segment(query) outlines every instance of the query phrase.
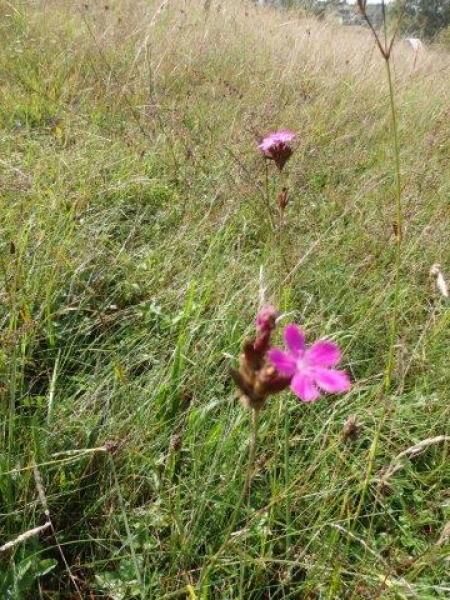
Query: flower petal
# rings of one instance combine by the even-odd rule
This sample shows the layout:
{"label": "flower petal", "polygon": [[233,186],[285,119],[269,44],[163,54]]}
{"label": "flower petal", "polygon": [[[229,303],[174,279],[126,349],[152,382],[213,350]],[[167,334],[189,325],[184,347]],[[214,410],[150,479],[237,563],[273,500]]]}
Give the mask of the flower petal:
{"label": "flower petal", "polygon": [[267,138],[265,138],[258,146],[261,151],[265,153],[269,152],[271,149],[273,145],[273,141],[271,139]]}
{"label": "flower petal", "polygon": [[333,342],[320,340],[312,345],[306,352],[306,358],[309,365],[324,367],[335,366],[341,359],[339,347]]}
{"label": "flower petal", "polygon": [[279,142],[287,143],[293,140],[296,136],[296,135],[293,131],[289,130],[280,130],[276,132],[275,131],[274,138],[276,135],[276,140]]}
{"label": "flower petal", "polygon": [[[258,146],[261,151],[266,154],[266,156],[273,158],[272,152],[279,150],[283,150],[284,145],[292,141],[296,136],[295,132],[289,130],[283,129],[271,133],[264,137],[260,142]],[[289,153],[293,152],[288,148]]]}
{"label": "flower petal", "polygon": [[280,374],[289,377],[293,376],[295,372],[296,368],[296,363],[294,358],[289,354],[278,348],[274,348],[269,351],[267,355],[269,360]]}
{"label": "flower petal", "polygon": [[311,402],[316,400],[320,397],[320,393],[318,389],[315,385],[313,379],[307,374],[303,372],[297,372],[293,378],[291,382],[291,389],[302,401],[307,402]]}
{"label": "flower petal", "polygon": [[318,367],[314,369],[313,374],[316,384],[325,391],[329,393],[342,393],[348,391],[352,385],[346,371],[327,369],[320,367]]}
{"label": "flower petal", "polygon": [[290,352],[295,356],[302,354],[305,348],[305,336],[302,330],[295,324],[291,323],[286,326],[284,332],[284,339],[287,347]]}

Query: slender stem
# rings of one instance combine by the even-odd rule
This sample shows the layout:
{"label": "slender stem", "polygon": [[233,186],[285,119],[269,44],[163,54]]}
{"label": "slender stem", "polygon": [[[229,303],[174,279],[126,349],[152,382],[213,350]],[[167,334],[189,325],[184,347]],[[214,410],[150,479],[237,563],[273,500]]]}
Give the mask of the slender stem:
{"label": "slender stem", "polygon": [[283,278],[282,274],[284,270],[287,274],[289,271],[289,269],[284,250],[285,250],[284,240],[285,240],[284,232],[285,222],[284,210],[280,205],[279,210],[279,251],[281,260],[280,273],[280,301],[281,299]]}
{"label": "slender stem", "polygon": [[365,12],[364,12],[363,16],[369,27],[370,28],[373,35],[376,43],[379,49],[381,54],[385,60],[390,58],[388,54],[387,56],[386,50],[383,46],[375,29],[372,23]]}
{"label": "slender stem", "polygon": [[268,161],[266,158],[264,162],[265,166],[265,201],[268,215],[271,225],[273,231],[277,230],[276,229],[274,219],[271,211],[270,198],[270,191],[269,170],[269,166]]}
{"label": "slender stem", "polygon": [[260,409],[253,408],[251,415],[251,433],[247,468],[244,485],[242,491],[232,515],[230,523],[226,532],[225,538],[218,551],[213,556],[210,563],[201,577],[198,585],[200,592],[205,581],[207,581],[209,574],[229,542],[235,527],[238,516],[248,494],[250,500],[250,491],[256,452]]}
{"label": "slender stem", "polygon": [[280,263],[279,291],[279,299],[281,303],[282,298],[283,278],[282,274],[284,271],[288,271],[284,254],[284,230],[283,232],[284,224],[284,220],[283,209],[279,205],[279,213],[278,236],[279,251]]}
{"label": "slender stem", "polygon": [[390,387],[395,364],[395,355],[398,324],[399,305],[400,295],[400,278],[403,222],[401,195],[400,145],[399,144],[397,120],[392,76],[389,57],[385,59],[388,82],[395,156],[396,190],[396,216],[395,227],[396,245],[395,268],[394,303],[390,321],[389,350],[388,359],[386,365],[384,383],[385,400],[382,417],[380,418],[371,447],[368,466],[362,495],[358,506],[357,515],[360,513],[373,470],[377,451],[382,429],[386,418],[388,406],[387,403],[387,396]]}
{"label": "slender stem", "polygon": [[142,600],[144,600],[146,596],[145,592],[144,583],[141,576],[140,569],[135,550],[134,542],[126,513],[126,508],[124,499],[122,495],[116,469],[113,458],[109,454],[109,461],[114,480],[116,491],[118,497],[123,519],[129,547],[134,568],[136,580],[140,589],[140,593]]}
{"label": "slender stem", "polygon": [[375,459],[377,454],[378,446],[381,435],[382,428],[384,424],[387,412],[385,403],[382,415],[378,422],[374,437],[370,448],[368,464],[361,494],[359,500],[353,519],[355,525],[361,513],[374,468]]}
{"label": "slender stem", "polygon": [[289,456],[289,413],[287,404],[287,400],[284,410],[285,410],[285,428],[284,435],[285,439],[284,450],[284,476],[285,480],[284,482],[286,493],[285,517],[286,533],[286,551],[289,552],[291,545],[290,537],[291,517],[291,496],[289,487],[290,481]]}
{"label": "slender stem", "polygon": [[388,50],[388,35],[387,26],[386,9],[386,5],[384,0],[382,0],[381,4],[382,8],[383,23],[384,39],[384,46],[386,54],[387,54]]}
{"label": "slender stem", "polygon": [[402,212],[400,156],[400,150],[393,84],[390,63],[389,59],[385,60],[389,89],[390,104],[395,155],[396,191],[396,220],[395,224],[396,246],[395,272],[394,306],[391,316],[389,353],[386,368],[384,384],[385,392],[389,391],[394,367],[399,308],[400,290],[400,279],[401,259],[403,220]]}
{"label": "slender stem", "polygon": [[9,458],[13,456],[13,443],[15,424],[16,402],[17,371],[17,348],[16,345],[13,350],[11,369],[9,397],[8,429],[8,441],[7,466],[8,471],[11,465]]}
{"label": "slender stem", "polygon": [[354,517],[355,524],[361,512],[373,471],[382,429],[386,419],[388,410],[387,396],[390,388],[395,364],[396,344],[400,298],[400,278],[403,222],[401,190],[400,147],[398,133],[398,128],[391,68],[389,55],[384,55],[387,73],[393,138],[395,155],[396,193],[396,214],[395,227],[396,245],[395,268],[394,303],[390,319],[389,352],[385,370],[384,383],[384,406],[382,414],[377,426],[370,450],[369,459],[362,491]]}
{"label": "slender stem", "polygon": [[[277,521],[278,501],[281,483],[279,480],[279,465],[282,458],[281,449],[279,444],[281,425],[281,418],[283,410],[283,394],[279,394],[276,398],[273,409],[275,412],[275,422],[273,426],[271,422],[270,430],[273,431],[274,446],[273,451],[273,460],[271,461],[270,477],[271,497],[269,517],[270,521]],[[281,304],[281,293],[279,301]]]}
{"label": "slender stem", "polygon": [[279,237],[279,247],[281,259],[283,260],[283,233],[284,221],[283,210],[280,205],[278,208],[279,210],[279,225],[278,229]]}
{"label": "slender stem", "polygon": [[287,273],[289,270],[284,250],[285,250],[284,244],[285,238],[284,234],[285,222],[285,216],[284,212],[285,208],[281,204],[281,195],[285,193],[287,194],[287,185],[285,171],[281,169],[279,176],[279,185],[278,208],[279,212],[278,235],[280,262],[280,300],[281,302],[283,276],[282,275],[284,269]]}
{"label": "slender stem", "polygon": [[252,477],[252,473],[254,466],[256,450],[257,442],[257,437],[259,421],[259,417],[260,409],[252,408],[252,415],[251,419],[252,423],[252,427],[248,462],[245,482],[244,487],[244,495],[248,494],[250,500],[250,492]]}

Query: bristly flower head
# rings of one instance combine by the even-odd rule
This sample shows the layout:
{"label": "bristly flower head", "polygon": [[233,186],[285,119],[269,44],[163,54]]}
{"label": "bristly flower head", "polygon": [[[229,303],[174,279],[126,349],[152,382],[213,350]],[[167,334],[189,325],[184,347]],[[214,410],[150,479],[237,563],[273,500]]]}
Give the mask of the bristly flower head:
{"label": "bristly flower head", "polygon": [[350,380],[345,371],[331,369],[340,362],[340,352],[338,347],[334,342],[320,340],[307,348],[305,342],[305,336],[301,329],[294,324],[288,324],[284,331],[284,338],[287,348],[287,352],[278,348],[270,349],[267,355],[269,360],[276,369],[279,374],[290,378],[290,388],[303,402],[311,402],[317,400],[321,394],[321,390],[328,393],[343,393],[350,389]]}
{"label": "bristly flower head", "polygon": [[293,153],[292,142],[296,136],[296,134],[289,130],[280,130],[269,134],[263,138],[259,145],[259,148],[267,159],[273,160],[279,169],[281,171],[287,161]]}

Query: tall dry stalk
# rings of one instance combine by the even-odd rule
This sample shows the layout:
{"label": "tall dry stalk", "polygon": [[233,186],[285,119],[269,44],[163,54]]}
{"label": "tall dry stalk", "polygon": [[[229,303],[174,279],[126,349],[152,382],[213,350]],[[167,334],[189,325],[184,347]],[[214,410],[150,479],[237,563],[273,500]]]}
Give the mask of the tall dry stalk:
{"label": "tall dry stalk", "polygon": [[362,491],[354,518],[354,524],[359,518],[373,471],[375,458],[377,454],[382,428],[385,421],[388,407],[387,399],[395,366],[395,352],[397,344],[399,308],[400,302],[400,276],[402,252],[403,227],[400,152],[397,115],[391,65],[392,51],[400,20],[398,22],[390,40],[388,40],[386,9],[384,0],[382,0],[383,26],[383,41],[373,25],[366,11],[367,0],[358,0],[358,7],[369,27],[385,64],[388,89],[391,120],[392,141],[395,159],[395,219],[393,226],[396,240],[394,286],[394,302],[390,318],[389,345],[388,356],[385,367],[383,388],[384,394],[384,406],[382,415],[378,423],[369,453],[369,460]]}

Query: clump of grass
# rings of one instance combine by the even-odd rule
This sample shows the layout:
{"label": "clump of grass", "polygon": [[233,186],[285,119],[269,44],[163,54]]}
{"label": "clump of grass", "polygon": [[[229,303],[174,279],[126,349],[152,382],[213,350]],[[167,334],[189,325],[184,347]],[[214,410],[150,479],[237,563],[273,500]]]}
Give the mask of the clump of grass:
{"label": "clump of grass", "polygon": [[[448,81],[442,75],[450,55],[430,49],[412,67],[407,49],[393,45],[404,220],[395,363],[390,388],[397,401],[380,433],[372,474],[365,482],[368,456],[384,407],[378,400],[389,350],[389,319],[394,301],[391,265],[395,259],[394,159],[383,67],[368,31],[346,29],[242,2],[170,2],[117,1],[75,8],[60,0],[0,6],[3,51],[0,57],[2,154],[0,162],[1,223],[0,490],[2,545],[46,523],[32,471],[37,464],[57,538],[47,529],[0,555],[0,590],[5,597],[73,597],[73,576],[83,596],[170,598],[197,595],[201,573],[209,573],[202,590],[204,598],[351,598],[446,597],[449,589],[445,527],[449,517],[446,494],[449,484],[446,441],[428,445],[413,459],[402,453],[426,440],[448,435],[448,303],[430,292],[429,268],[437,262],[448,272],[445,240],[448,234]],[[264,174],[254,148],[261,135],[282,125],[298,132],[298,145],[286,172],[289,197],[282,234],[288,246],[280,307],[315,335],[336,335],[356,384],[347,398],[320,402],[305,413],[293,397],[282,398],[288,425],[282,425],[276,402],[269,406],[259,426],[259,454],[252,484],[252,496],[216,563],[243,486],[249,423],[237,404],[228,373],[229,357],[237,355],[257,306],[260,268],[263,264],[269,298],[280,290],[280,265],[269,222],[264,216]],[[342,431],[352,414],[359,430],[353,441]],[[380,487],[383,476],[399,455],[403,465]],[[70,570],[62,562],[57,543],[62,549]]]}

